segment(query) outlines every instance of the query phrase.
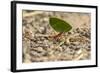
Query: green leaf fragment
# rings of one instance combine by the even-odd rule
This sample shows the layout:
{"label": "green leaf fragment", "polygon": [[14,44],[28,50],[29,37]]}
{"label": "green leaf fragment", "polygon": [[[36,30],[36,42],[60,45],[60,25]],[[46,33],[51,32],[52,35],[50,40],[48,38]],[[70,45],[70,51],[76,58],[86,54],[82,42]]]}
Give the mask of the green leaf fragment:
{"label": "green leaf fragment", "polygon": [[59,45],[59,46],[63,45],[65,41],[61,41]]}
{"label": "green leaf fragment", "polygon": [[51,17],[49,20],[51,26],[55,31],[60,32],[67,32],[71,30],[72,28],[72,26],[67,22],[66,22],[63,20],[57,18]]}

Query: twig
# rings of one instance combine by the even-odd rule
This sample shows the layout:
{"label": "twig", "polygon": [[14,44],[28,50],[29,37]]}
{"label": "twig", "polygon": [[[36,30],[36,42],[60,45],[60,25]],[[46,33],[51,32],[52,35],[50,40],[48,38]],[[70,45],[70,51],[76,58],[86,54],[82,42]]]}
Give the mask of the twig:
{"label": "twig", "polygon": [[23,18],[32,16],[43,13],[41,12],[36,12],[38,11],[34,12],[28,13],[23,13]]}

